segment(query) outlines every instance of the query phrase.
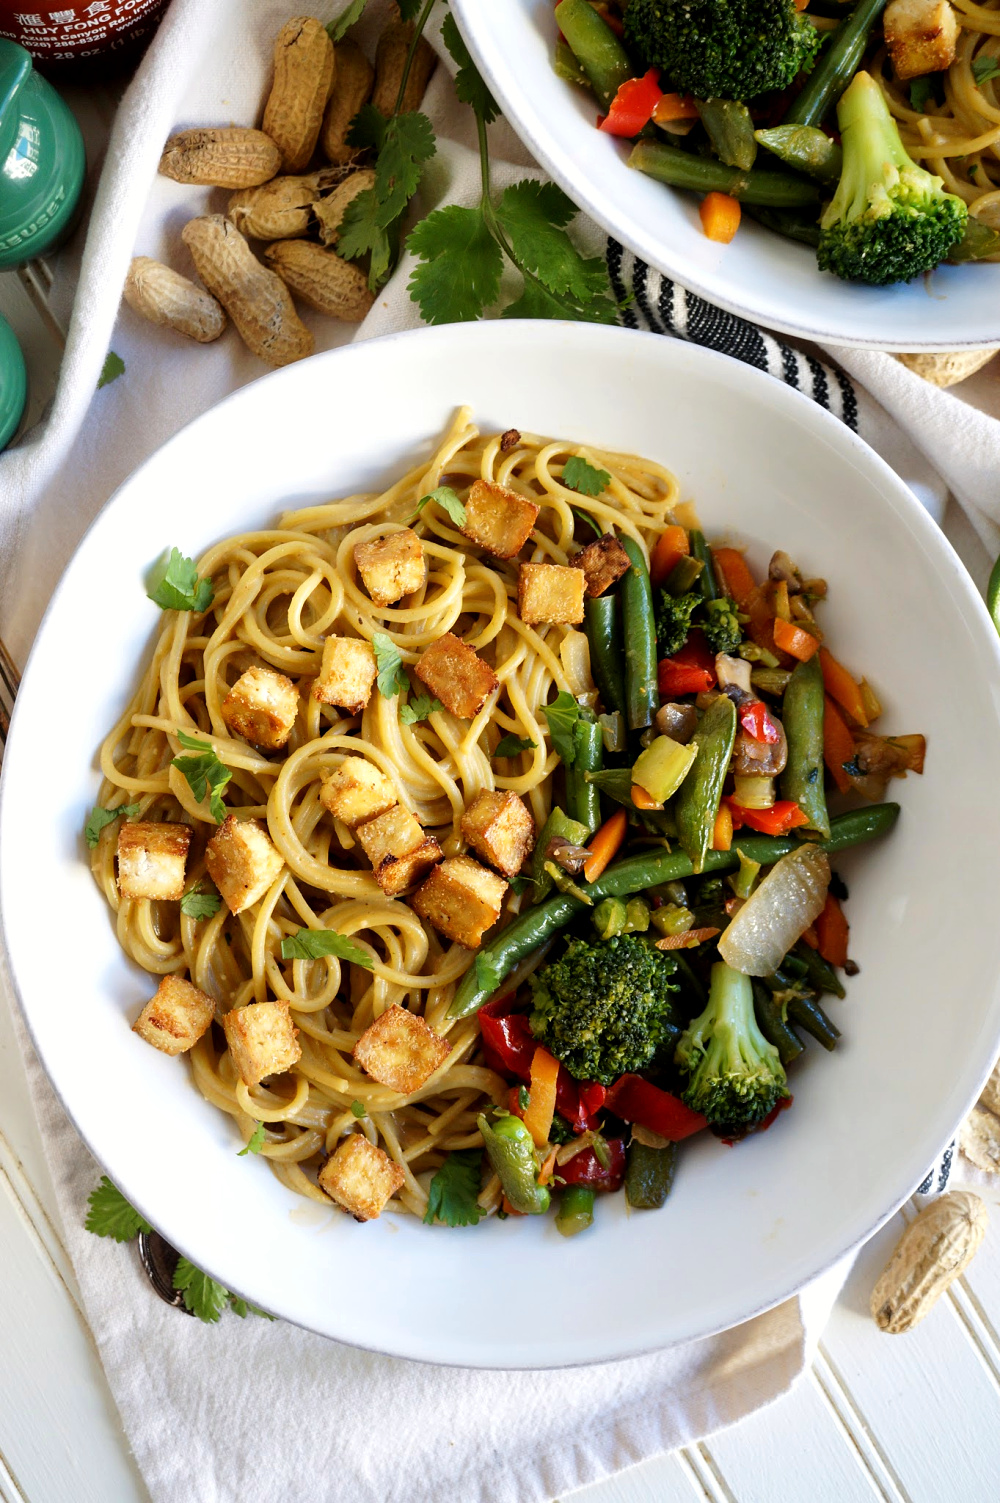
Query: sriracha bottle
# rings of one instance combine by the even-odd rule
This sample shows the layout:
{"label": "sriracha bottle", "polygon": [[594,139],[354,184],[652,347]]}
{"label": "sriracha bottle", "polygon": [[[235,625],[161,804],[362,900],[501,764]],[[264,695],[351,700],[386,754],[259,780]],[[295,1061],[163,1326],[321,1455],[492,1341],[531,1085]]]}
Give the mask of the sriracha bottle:
{"label": "sriracha bottle", "polygon": [[17,42],[31,53],[37,68],[48,76],[76,83],[94,83],[135,64],[154,33],[169,0],[66,0],[60,5],[47,0],[39,10],[31,8],[38,0],[0,0],[0,36]]}

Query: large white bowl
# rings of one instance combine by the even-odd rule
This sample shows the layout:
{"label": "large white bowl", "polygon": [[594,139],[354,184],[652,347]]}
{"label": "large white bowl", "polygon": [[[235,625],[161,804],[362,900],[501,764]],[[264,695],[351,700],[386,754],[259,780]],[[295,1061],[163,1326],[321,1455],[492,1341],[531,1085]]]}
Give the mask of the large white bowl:
{"label": "large white bowl", "polygon": [[[0,813],[0,899],[13,971],[36,1048],[79,1131],[122,1190],[174,1244],[225,1284],[279,1315],[349,1343],[424,1360],[476,1366],[549,1366],[621,1357],[720,1330],[784,1299],[875,1229],[913,1188],[978,1091],[1000,1043],[1000,908],[994,856],[1000,845],[1000,807],[993,796],[1000,717],[1000,648],[983,607],[956,557],[902,482],[838,421],[780,383],[731,360],[666,339],[585,325],[500,322],[417,331],[328,353],[255,381],[166,443],[113,497],[84,540],[55,594],[26,671],[4,764]],[[90,874],[81,830],[98,785],[94,751],[125,704],[159,621],[141,580],[166,544],[195,554],[226,534],[267,524],[282,508],[384,484],[429,448],[457,405],[468,401],[488,429],[520,428],[651,456],[673,467],[711,532],[747,540],[758,568],[778,545],[831,582],[823,620],[838,653],[879,687],[888,728],[928,733],[927,775],[897,785],[904,811],[892,838],[836,861],[851,886],[852,952],[862,967],[845,1002],[830,1005],[845,1037],[832,1057],[813,1045],[793,1074],[794,1106],[770,1131],[731,1150],[710,1137],[684,1146],[674,1191],[663,1211],[628,1215],[621,1195],[600,1203],[594,1230],[567,1243],[547,1217],[451,1230],[392,1215],[366,1226],[298,1200],[256,1159],[239,1158],[232,1122],[200,1097],[183,1062],[155,1052],[128,1030],[151,984],[118,950],[111,918]]]}
{"label": "large white bowl", "polygon": [[555,75],[552,62],[557,33],[551,0],[453,0],[452,8],[472,54],[521,140],[579,207],[646,262],[722,308],[774,329],[812,340],[873,348],[915,351],[1000,344],[1000,264],[944,266],[908,284],[881,289],[846,283],[818,269],[814,251],[761,228],[746,215],[736,239],[728,247],[707,240],[700,227],[697,195],[673,190],[625,166],[630,145],[595,129],[597,106],[591,97]]}

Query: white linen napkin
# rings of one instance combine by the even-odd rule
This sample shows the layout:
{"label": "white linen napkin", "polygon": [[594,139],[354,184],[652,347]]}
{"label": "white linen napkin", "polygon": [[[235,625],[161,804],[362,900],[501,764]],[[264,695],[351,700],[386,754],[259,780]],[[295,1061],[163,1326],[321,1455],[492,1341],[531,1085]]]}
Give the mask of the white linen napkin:
{"label": "white linen napkin", "polygon": [[[725,1334],[659,1355],[570,1372],[499,1374],[427,1367],[356,1351],[287,1326],[228,1316],[211,1328],[169,1310],[152,1297],[132,1252],[83,1232],[84,1203],[100,1172],[66,1118],[34,1056],[15,1010],[38,1116],[51,1161],[68,1247],[128,1438],[156,1503],[341,1498],[357,1503],[434,1503],[457,1496],[464,1503],[534,1503],[732,1423],[784,1393],[804,1368],[847,1268],[842,1264],[787,1304]],[[227,195],[179,186],[155,175],[162,141],[175,126],[256,121],[267,88],[272,38],[297,7],[288,0],[176,0],[118,114],[94,206],[60,386],[47,422],[0,459],[0,636],[22,661],[55,582],[90,519],[122,479],[179,426],[264,370],[230,330],[215,346],[196,347],[117,308],[129,258],[144,253],[190,269],[179,231],[194,213],[224,208]],[[990,378],[979,377],[973,402],[932,390],[887,356],[832,350],[856,382],[785,344],[670,287],[587,224],[579,234],[652,308],[646,326],[728,349],[799,385],[861,431],[940,518],[950,488],[972,520],[956,515],[956,539],[980,577],[1000,519],[1000,405]],[[420,195],[424,211],[443,201],[470,201],[479,188],[470,117],[457,105],[446,69],[440,67],[424,100],[440,141]],[[320,349],[420,323],[406,292],[406,258],[359,330],[305,313]],[[497,189],[536,169],[503,121],[490,128]],[[125,359],[125,375],[94,394],[108,348]],[[384,20],[387,0],[371,0],[368,35]],[[344,8],[338,1],[306,7],[324,19]],[[658,317],[669,301],[671,323]]]}

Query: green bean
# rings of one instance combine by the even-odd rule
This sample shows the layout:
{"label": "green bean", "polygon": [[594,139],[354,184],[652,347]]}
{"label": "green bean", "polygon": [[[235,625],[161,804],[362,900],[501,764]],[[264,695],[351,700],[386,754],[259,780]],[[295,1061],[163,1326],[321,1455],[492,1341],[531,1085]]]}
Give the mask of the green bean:
{"label": "green bean", "polygon": [[779,696],[784,694],[791,676],[790,671],[779,668],[761,668],[753,667],[751,674],[751,683],[753,687],[763,692]]}
{"label": "green bean", "polygon": [[747,205],[748,216],[769,230],[787,239],[816,248],[820,238],[820,227],[815,211],[774,209]]}
{"label": "green bean", "polygon": [[701,157],[658,141],[641,140],[636,143],[628,160],[628,165],[668,185],[700,192],[720,191],[748,203],[790,208],[819,202],[819,190],[816,184],[804,178],[783,173],[756,169],[746,172],[725,165],[712,158]]}
{"label": "green bean", "polygon": [[603,940],[618,936],[624,932],[627,922],[627,906],[624,900],[619,898],[606,898],[593,910],[592,921],[599,938]]}
{"label": "green bean", "polygon": [[571,83],[587,88],[591,87],[587,73],[580,62],[566,42],[561,39],[557,41],[553,59],[553,69],[557,76]]}
{"label": "green bean", "polygon": [[569,1237],[589,1228],[593,1221],[595,1194],[594,1189],[581,1185],[571,1185],[564,1188],[555,1220],[556,1229],[564,1236]]}
{"label": "green bean", "polygon": [[794,994],[787,1001],[787,1017],[811,1034],[826,1050],[831,1051],[835,1048],[840,1032],[828,1017],[817,1000]]}
{"label": "green bean", "polygon": [[691,859],[694,873],[702,872],[710,845],[736,735],[736,712],[734,702],[725,695],[718,695],[705,713],[692,740],[697,749],[694,762],[677,795],[676,814],[680,843]]}
{"label": "green bean", "polygon": [[548,1189],[537,1184],[538,1163],[534,1143],[528,1130],[520,1119],[510,1115],[501,1117],[491,1125],[484,1114],[479,1114],[477,1122],[491,1166],[499,1178],[505,1195],[512,1209],[523,1214],[542,1214],[549,1209],[550,1195]]}
{"label": "green bean", "polygon": [[590,782],[614,801],[630,808],[634,807],[631,796],[632,778],[631,768],[612,768],[585,775]]}
{"label": "green bean", "polygon": [[580,718],[574,728],[575,759],[573,765],[565,769],[567,805],[567,813],[587,829],[587,838],[595,832],[600,823],[600,798],[598,788],[586,778],[586,773],[600,771],[603,761],[603,734],[599,723]]}
{"label": "green bean", "polygon": [[[472,964],[460,983],[447,1013],[451,1017],[463,1017],[476,1012],[514,967],[570,922],[583,907],[576,899],[560,894],[526,911],[478,951],[485,971],[496,981],[490,986],[479,985],[479,964]],[[595,903],[606,897],[623,897],[693,875],[693,865],[685,853],[657,850],[630,857],[614,865],[585,889]],[[885,803],[851,811],[832,820],[830,839],[821,843],[821,848],[833,853],[890,833],[899,815],[899,804]],[[708,851],[705,860],[705,873],[723,872],[738,867],[740,849],[750,859],[769,866],[802,843],[795,838],[740,834],[729,851]]]}
{"label": "green bean", "polygon": [[571,818],[561,807],[553,806],[535,846],[532,864],[532,876],[534,883],[534,900],[537,905],[550,892],[553,884],[551,875],[545,870],[548,859],[548,845],[553,838],[558,838],[575,845],[583,845],[592,833],[580,822]]}
{"label": "green bean", "polygon": [[592,670],[605,710],[625,714],[626,700],[620,606],[617,595],[603,595],[596,597],[588,597],[585,602],[585,632],[590,645]]}
{"label": "green bean", "polygon": [[782,123],[819,126],[829,111],[837,102],[858,69],[867,46],[870,32],[885,6],[887,0],[860,0],[853,11],[840,24],[798,96],[793,101]]}
{"label": "green bean", "polygon": [[754,1008],[757,1024],[767,1041],[777,1048],[782,1066],[787,1066],[804,1051],[804,1044],[784,1018],[781,1006],[775,1000],[768,988],[755,978],[753,984]]}
{"label": "green bean", "polygon": [[555,23],[583,68],[603,109],[607,110],[622,83],[635,75],[636,70],[617,36],[587,0],[563,0],[555,9]]}
{"label": "green bean", "polygon": [[821,995],[827,991],[842,1000],[846,995],[845,989],[833,967],[815,950],[803,942],[795,946],[794,955],[804,967],[804,973],[811,987]]}
{"label": "green bean", "polygon": [[823,131],[814,126],[799,124],[785,124],[755,132],[755,140],[778,157],[785,165],[809,175],[828,186],[833,186],[839,181],[843,166],[842,147]]}
{"label": "green bean", "polygon": [[732,100],[715,98],[696,102],[699,116],[719,161],[747,172],[753,166],[758,151],[752,119],[746,104]]}
{"label": "green bean", "polygon": [[704,570],[704,561],[689,554],[683,554],[677,561],[666,580],[664,587],[671,596],[678,597],[690,591]]}
{"label": "green bean", "polygon": [[818,652],[807,661],[798,663],[789,680],[782,703],[782,719],[787,740],[787,763],[780,780],[782,796],[799,804],[808,821],[808,827],[827,839],[831,833],[824,789],[824,683]]}
{"label": "green bean", "polygon": [[692,529],[689,535],[692,556],[701,562],[703,567],[698,577],[698,586],[704,600],[715,600],[718,596],[718,588],[711,553],[703,533],[697,529]]}
{"label": "green bean", "polygon": [[620,540],[630,560],[630,567],[621,582],[625,652],[626,707],[628,723],[632,730],[641,730],[651,725],[659,703],[657,683],[656,637],[651,584],[648,568],[639,544],[632,538],[624,534]]}
{"label": "green bean", "polygon": [[634,1209],[658,1209],[664,1204],[671,1190],[676,1169],[677,1153],[677,1144],[672,1142],[659,1149],[633,1139],[629,1147],[625,1179],[625,1192],[628,1205]]}

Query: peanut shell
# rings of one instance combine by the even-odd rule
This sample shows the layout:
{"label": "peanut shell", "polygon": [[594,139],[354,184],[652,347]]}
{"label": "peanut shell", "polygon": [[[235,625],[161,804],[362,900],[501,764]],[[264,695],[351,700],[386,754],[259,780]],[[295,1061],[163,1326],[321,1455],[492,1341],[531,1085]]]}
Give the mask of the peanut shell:
{"label": "peanut shell", "polygon": [[363,272],[331,251],[304,240],[278,241],[265,251],[265,259],[301,301],[327,316],[350,322],[361,322],[371,307],[374,300]]}
{"label": "peanut shell", "polygon": [[1000,350],[1000,346],[995,346],[969,349],[952,352],[910,353],[899,354],[895,357],[907,368],[931,384],[941,388],[950,387],[963,381],[987,364]]}
{"label": "peanut shell", "polygon": [[962,1153],[977,1167],[989,1173],[1000,1174],[1000,1119],[991,1112],[977,1106],[972,1111],[962,1127],[959,1140]]}
{"label": "peanut shell", "polygon": [[[400,84],[414,29],[411,22],[389,23],[380,35],[376,50],[375,75],[372,103],[387,118],[394,113]],[[402,114],[418,109],[437,61],[435,52],[422,36],[417,45],[400,108]]]}
{"label": "peanut shell", "polygon": [[314,347],[313,337],[300,320],[284,281],[255,258],[244,238],[230,221],[220,214],[197,217],[185,226],[181,236],[188,246],[201,279],[226,309],[245,344],[258,357],[274,365],[285,365],[312,354]]}
{"label": "peanut shell", "polygon": [[993,1070],[979,1098],[979,1104],[986,1109],[1000,1116],[1000,1061],[998,1061]]}
{"label": "peanut shell", "polygon": [[209,293],[166,265],[148,257],[133,257],[123,290],[124,299],[132,309],[153,324],[170,328],[199,342],[211,342],[221,336],[226,324],[226,315],[220,304]]}
{"label": "peanut shell", "polygon": [[264,132],[241,126],[197,128],[177,133],[169,138],[161,156],[158,172],[180,183],[236,189],[256,186],[267,182],[277,174],[281,165],[281,155],[275,143]]}
{"label": "peanut shell", "polygon": [[374,69],[355,41],[346,38],[335,46],[335,79],[322,124],[320,136],[320,148],[330,164],[348,164],[360,155],[359,149],[346,144],[347,131],[354,116],[370,96],[375,76]]}
{"label": "peanut shell", "polygon": [[362,169],[352,173],[331,191],[312,203],[312,210],[318,223],[320,239],[324,246],[336,245],[345,210],[350,202],[361,192],[373,186],[375,181],[375,172],[370,169]]}
{"label": "peanut shell", "polygon": [[871,1312],[880,1329],[893,1334],[904,1333],[922,1320],[953,1280],[961,1274],[982,1243],[988,1223],[988,1213],[982,1200],[971,1192],[958,1191],[945,1194],[925,1208],[905,1230],[871,1295]]}
{"label": "peanut shell", "polygon": [[312,17],[296,17],[286,23],[279,33],[274,47],[274,80],[263,116],[263,129],[279,146],[285,173],[300,173],[305,169],[315,149],[326,105],[334,79],[335,65],[333,44],[322,23]]}
{"label": "peanut shell", "polygon": [[349,168],[327,168],[304,176],[280,176],[257,188],[241,190],[230,197],[227,216],[243,235],[254,239],[273,240],[305,236],[310,228],[313,201],[328,190],[336,187]]}

